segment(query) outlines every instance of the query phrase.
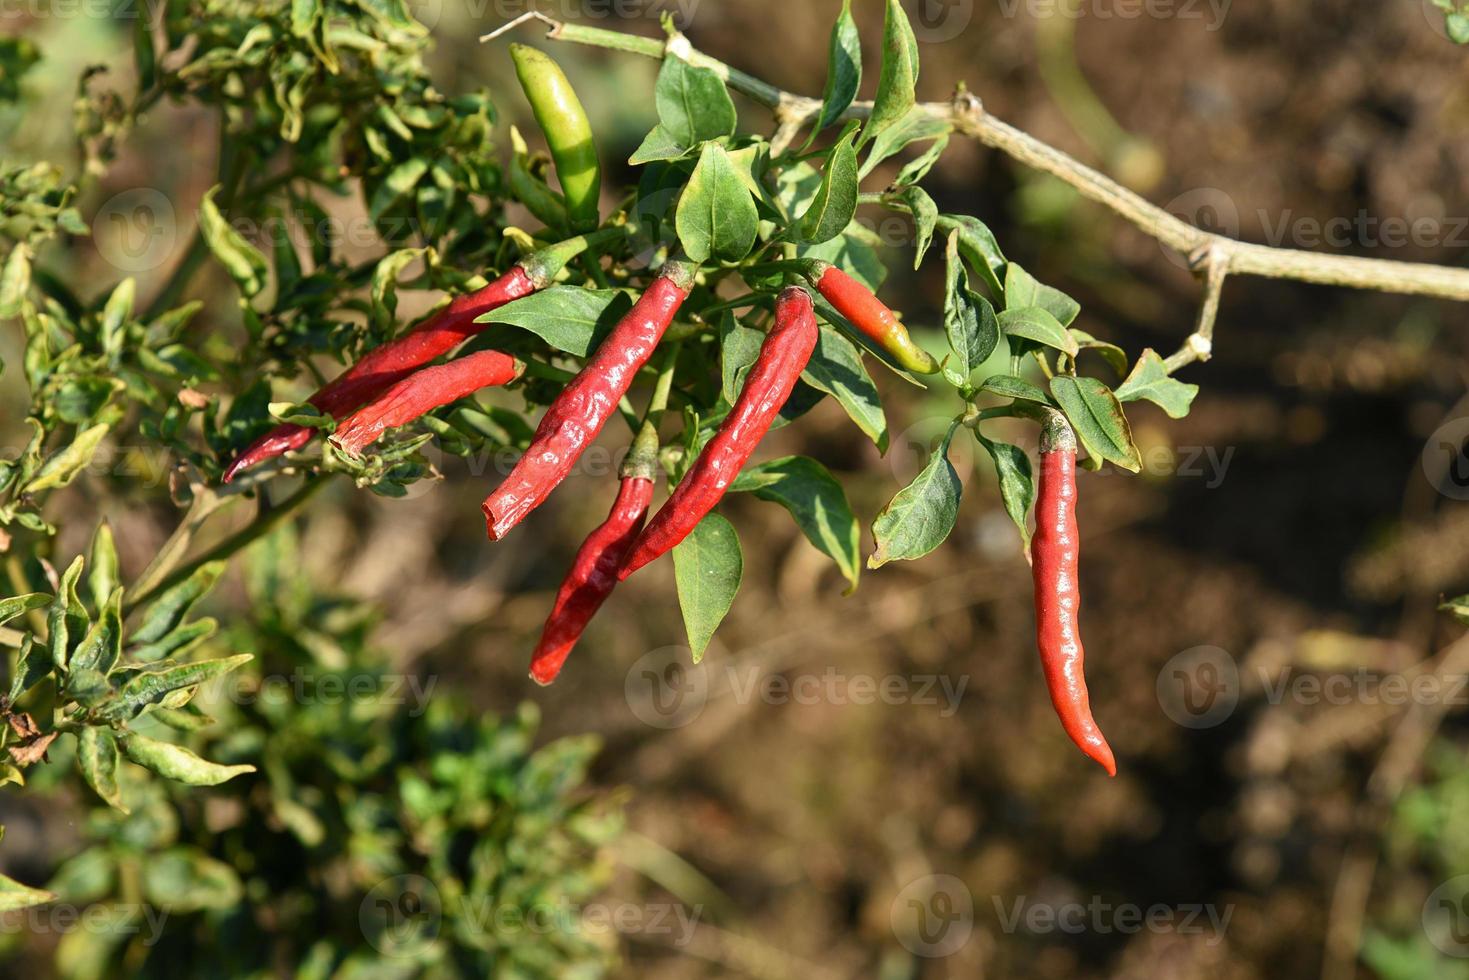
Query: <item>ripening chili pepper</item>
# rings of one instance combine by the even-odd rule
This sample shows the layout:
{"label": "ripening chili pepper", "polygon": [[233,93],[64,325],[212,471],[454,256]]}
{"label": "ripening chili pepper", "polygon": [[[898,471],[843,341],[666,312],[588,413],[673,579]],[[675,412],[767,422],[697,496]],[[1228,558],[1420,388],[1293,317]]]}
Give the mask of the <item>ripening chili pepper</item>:
{"label": "ripening chili pepper", "polygon": [[1076,514],[1076,440],[1070,426],[1060,414],[1049,410],[1043,423],[1040,447],[1040,471],[1037,483],[1036,524],[1032,552],[1038,646],[1051,700],[1068,736],[1084,753],[1104,767],[1111,776],[1117,772],[1113,753],[1092,715],[1084,674],[1084,654],[1078,623],[1080,598],[1077,577],[1079,538]]}
{"label": "ripening chili pepper", "polygon": [[833,265],[819,260],[806,260],[803,264],[803,273],[838,312],[891,356],[903,369],[922,374],[931,374],[939,371],[939,366],[932,356],[915,343],[897,316],[864,285]]}
{"label": "ripening chili pepper", "polygon": [[554,605],[532,657],[530,675],[539,684],[548,685],[556,679],[566,659],[590,621],[617,583],[617,572],[643,525],[652,497],[656,464],[637,463],[633,454],[624,468],[619,491],[606,521],[590,534],[577,552],[571,569],[560,587]]}
{"label": "ripening chili pepper", "polygon": [[547,409],[528,448],[506,479],[482,503],[489,539],[498,541],[545,499],[569,473],[576,460],[595,439],[654,350],[693,285],[696,266],[671,260],[634,306],[611,331],[579,373],[572,379]]}
{"label": "ripening chili pepper", "polygon": [[[624,234],[624,228],[605,230],[567,240],[527,256],[497,280],[474,292],[456,297],[445,309],[400,337],[369,352],[359,362],[311,396],[308,402],[324,413],[338,418],[366,403],[408,375],[484,329],[485,325],[474,323],[479,316],[549,285],[567,262],[591,246]],[[226,484],[246,469],[304,446],[316,430],[290,423],[277,426],[248,446],[227,468],[222,479]]]}
{"label": "ripening chili pepper", "polygon": [[406,425],[433,410],[487,387],[508,384],[523,373],[525,365],[511,356],[495,351],[479,351],[440,365],[419,369],[396,383],[384,393],[343,420],[330,438],[333,443],[356,456],[386,430]]}
{"label": "ripening chili pepper", "polygon": [[570,83],[556,62],[539,49],[512,43],[510,50],[517,74],[535,117],[545,136],[555,165],[570,220],[577,231],[593,228],[599,223],[600,167],[590,124],[585,112]]}
{"label": "ripening chili pepper", "polygon": [[621,580],[678,545],[718,503],[775,419],[792,392],[817,343],[818,329],[810,296],[803,288],[787,287],[777,300],[775,322],[749,372],[734,406],[682,480],[639,537],[618,575]]}

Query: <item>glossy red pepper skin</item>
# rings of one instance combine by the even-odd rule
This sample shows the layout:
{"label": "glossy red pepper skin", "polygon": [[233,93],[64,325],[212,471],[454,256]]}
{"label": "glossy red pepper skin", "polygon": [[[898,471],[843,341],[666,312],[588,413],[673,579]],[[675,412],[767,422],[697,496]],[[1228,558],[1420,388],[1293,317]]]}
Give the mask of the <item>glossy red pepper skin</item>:
{"label": "glossy red pepper skin", "polygon": [[343,449],[355,455],[379,438],[384,431],[406,425],[436,408],[446,405],[486,387],[508,384],[523,373],[524,365],[511,356],[495,351],[479,351],[443,364],[414,371],[342,421],[330,440]]}
{"label": "glossy red pepper skin", "polygon": [[539,684],[548,685],[555,680],[568,656],[590,621],[617,583],[617,572],[643,525],[651,502],[654,485],[653,480],[645,476],[627,475],[621,480],[621,487],[606,521],[589,535],[578,551],[570,571],[561,585],[553,608],[532,657],[529,676]]}
{"label": "glossy red pepper skin", "polygon": [[812,262],[807,273],[823,296],[844,317],[893,357],[900,366],[915,373],[930,374],[940,370],[937,362],[911,339],[907,329],[892,311],[865,286],[838,268],[823,262]]}
{"label": "glossy red pepper skin", "polygon": [[564,480],[581,454],[593,442],[656,347],[692,287],[694,268],[672,261],[608,335],[582,369],[549,406],[527,450],[503,482],[482,504],[490,540],[500,540]]}
{"label": "glossy red pepper skin", "polygon": [[1037,626],[1037,641],[1049,694],[1066,733],[1081,751],[1104,767],[1110,776],[1117,774],[1114,754],[1092,715],[1084,674],[1084,654],[1078,622],[1080,600],[1078,583],[1079,537],[1076,510],[1076,446],[1074,436],[1066,422],[1054,419],[1045,423],[1040,448],[1040,470],[1037,484],[1036,527],[1031,546]]}
{"label": "glossy red pepper skin", "polygon": [[684,539],[724,496],[792,393],[818,341],[818,329],[810,296],[803,289],[792,287],[783,291],[777,301],[774,325],[764,341],[734,406],[695,462],[638,539],[619,574],[620,580],[671,550]]}
{"label": "glossy red pepper skin", "polygon": [[[403,336],[369,352],[351,368],[315,393],[308,402],[324,413],[339,418],[375,398],[411,373],[481,331],[487,325],[474,323],[477,317],[536,291],[540,287],[523,266],[517,265],[498,279],[475,292],[456,297],[447,308]],[[227,483],[242,471],[290,451],[299,449],[309,442],[315,430],[299,425],[280,424],[246,448],[225,471],[223,481]]]}

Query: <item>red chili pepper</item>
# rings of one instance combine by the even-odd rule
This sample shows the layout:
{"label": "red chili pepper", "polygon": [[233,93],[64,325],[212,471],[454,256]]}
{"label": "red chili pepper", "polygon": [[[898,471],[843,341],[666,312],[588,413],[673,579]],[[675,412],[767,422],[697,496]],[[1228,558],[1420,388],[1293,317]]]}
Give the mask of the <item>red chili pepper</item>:
{"label": "red chili pepper", "polygon": [[525,365],[513,357],[496,351],[479,351],[438,366],[419,369],[395,384],[383,394],[359,409],[339,424],[331,438],[339,447],[355,455],[372,443],[386,430],[406,425],[434,409],[446,405],[486,387],[508,384],[523,373]]}
{"label": "red chili pepper", "polygon": [[1077,577],[1079,537],[1076,513],[1076,439],[1069,425],[1059,413],[1049,412],[1042,427],[1036,509],[1036,528],[1032,545],[1038,647],[1052,703],[1068,736],[1083,752],[1115,776],[1116,768],[1114,755],[1092,715],[1083,671],[1084,655],[1078,623],[1080,597]]}
{"label": "red chili pepper", "polygon": [[618,575],[621,580],[678,545],[718,503],[769,428],[793,390],[817,343],[818,331],[810,295],[796,286],[783,290],[777,302],[775,321],[732,409],[686,475],[637,540]]}
{"label": "red chili pepper", "polygon": [[548,685],[556,679],[566,659],[590,621],[617,583],[617,571],[643,525],[652,497],[654,482],[650,470],[644,473],[624,472],[619,492],[606,521],[589,535],[577,553],[571,569],[559,589],[554,606],[532,657],[530,675],[539,684]]}
{"label": "red chili pepper", "polygon": [[499,540],[554,491],[584,450],[594,441],[654,349],[693,286],[695,267],[681,262],[670,262],[629,312],[617,324],[582,369],[549,406],[527,450],[504,481],[482,504],[490,540]]}
{"label": "red chili pepper", "polygon": [[[481,315],[547,286],[566,263],[594,243],[625,233],[620,229],[609,229],[562,242],[530,255],[493,282],[475,292],[456,297],[447,308],[403,336],[369,352],[359,362],[314,394],[308,402],[324,413],[338,418],[365,404],[408,375],[484,329],[486,325],[473,322]],[[280,424],[248,446],[228,467],[222,479],[227,483],[246,469],[304,446],[316,430],[301,425]]]}
{"label": "red chili pepper", "polygon": [[917,373],[932,374],[939,370],[938,362],[912,340],[906,328],[891,309],[884,304],[864,285],[833,265],[819,260],[807,260],[804,264],[804,274],[841,315],[893,357],[901,367]]}

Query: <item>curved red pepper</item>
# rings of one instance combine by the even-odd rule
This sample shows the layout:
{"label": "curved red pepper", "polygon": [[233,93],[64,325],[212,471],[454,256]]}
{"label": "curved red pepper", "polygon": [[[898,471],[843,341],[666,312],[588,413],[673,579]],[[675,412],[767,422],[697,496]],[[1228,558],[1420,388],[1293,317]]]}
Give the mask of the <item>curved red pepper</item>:
{"label": "curved red pepper", "polygon": [[649,476],[629,474],[622,479],[620,489],[606,521],[590,534],[577,552],[571,569],[559,589],[555,603],[532,657],[530,675],[539,684],[548,685],[555,680],[568,656],[590,621],[617,583],[617,570],[643,525],[652,497],[654,483]]}
{"label": "curved red pepper", "polygon": [[1112,777],[1117,773],[1114,754],[1093,717],[1083,671],[1084,655],[1078,624],[1080,598],[1078,584],[1079,535],[1076,514],[1076,442],[1069,425],[1056,413],[1044,423],[1040,448],[1040,470],[1037,484],[1036,525],[1032,548],[1038,647],[1051,700],[1068,736],[1088,756],[1103,766]]}
{"label": "curved red pepper", "polygon": [[692,287],[695,268],[679,262],[670,262],[629,312],[616,325],[582,369],[549,406],[527,450],[504,481],[482,504],[490,540],[500,540],[560,484],[585,449],[594,441],[654,349]]}
{"label": "curved red pepper", "polygon": [[806,264],[806,275],[838,312],[891,356],[903,368],[917,373],[930,374],[939,371],[938,362],[911,339],[907,329],[892,310],[879,300],[871,290],[835,266],[818,260],[808,260]]}
{"label": "curved red pepper", "polygon": [[[486,327],[474,322],[478,317],[512,301],[524,297],[548,285],[567,262],[596,243],[625,234],[624,229],[612,228],[560,242],[524,258],[501,277],[475,292],[456,297],[449,306],[408,333],[367,353],[359,362],[311,396],[309,403],[324,413],[339,418],[378,396],[417,368],[427,364]],[[248,446],[229,466],[222,477],[226,484],[246,469],[304,446],[316,430],[293,424],[280,424]]]}
{"label": "curved red pepper", "polygon": [[810,296],[802,289],[791,286],[782,292],[777,302],[775,321],[732,409],[690,469],[638,539],[618,575],[621,580],[678,545],[713,508],[727,491],[791,394],[817,343],[818,331]]}
{"label": "curved red pepper", "polygon": [[430,411],[487,387],[507,384],[520,376],[525,365],[511,356],[495,351],[479,351],[438,366],[419,369],[396,383],[380,396],[357,410],[342,422],[331,437],[331,441],[348,452],[359,454],[386,430],[406,425]]}

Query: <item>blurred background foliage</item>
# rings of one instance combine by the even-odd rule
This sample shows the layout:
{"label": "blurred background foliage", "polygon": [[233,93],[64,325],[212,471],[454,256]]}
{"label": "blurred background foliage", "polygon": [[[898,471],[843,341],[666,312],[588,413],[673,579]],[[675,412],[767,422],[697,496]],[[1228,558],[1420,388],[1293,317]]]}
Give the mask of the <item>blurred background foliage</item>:
{"label": "blurred background foliage", "polygon": [[[7,925],[7,959],[15,975],[125,975],[139,969],[347,975],[380,937],[358,914],[381,882],[417,873],[451,896],[697,908],[694,932],[629,929],[618,943],[492,934],[444,918],[431,952],[397,936],[436,970],[555,976],[598,970],[617,945],[624,975],[644,977],[1459,977],[1467,972],[1425,932],[1424,903],[1468,868],[1466,718],[1360,697],[1339,704],[1270,695],[1285,678],[1466,672],[1461,629],[1434,607],[1469,584],[1469,515],[1425,478],[1424,445],[1466,410],[1464,309],[1451,304],[1256,280],[1228,283],[1213,360],[1186,376],[1204,387],[1186,421],[1139,406],[1134,431],[1148,464],[1141,479],[1107,471],[1081,476],[1084,613],[1094,705],[1122,762],[1117,780],[1100,779],[1058,734],[1034,662],[1029,576],[987,465],[954,457],[967,486],[959,534],[922,563],[866,576],[856,595],[775,509],[732,499],[751,575],[706,660],[712,695],[697,719],[674,731],[649,727],[630,709],[624,682],[641,657],[682,639],[668,567],[628,583],[594,623],[563,680],[541,692],[524,679],[524,660],[575,543],[603,512],[605,480],[579,479],[528,521],[515,547],[485,548],[474,506],[492,477],[446,459],[446,478],[393,501],[329,485],[297,522],[234,565],[202,608],[226,624],[219,649],[256,653],[239,684],[305,667],[314,674],[435,680],[426,715],[367,697],[352,705],[209,702],[228,738],[206,743],[218,759],[261,758],[261,771],[212,789],[151,786],[126,818],[113,815],[67,778],[64,739],[24,792],[0,788],[0,868],[77,904],[164,890],[181,906],[152,955],[95,933]],[[1432,0],[1234,4],[1218,22],[1203,4],[1198,17],[1037,18],[1032,3],[957,4],[921,38],[920,96],[941,99],[963,78],[991,111],[1204,223],[1220,222],[1246,239],[1312,247],[1311,229],[1334,218],[1430,219],[1442,234],[1393,248],[1354,231],[1343,252],[1463,265],[1469,188],[1469,68]],[[1188,332],[1198,285],[1150,240],[1059,185],[958,140],[925,183],[943,210],[979,214],[1017,262],[1082,301],[1081,327],[1130,348],[1169,347]],[[123,88],[134,71],[128,22],[47,11],[5,13],[0,92],[0,151],[10,161],[76,160],[70,124],[79,74],[96,62]],[[819,92],[834,4],[701,0],[684,27],[701,49],[794,91]],[[161,100],[75,205],[84,215],[131,188],[157,188],[180,209],[169,262],[184,261],[195,204],[209,188],[219,132]],[[829,403],[761,449],[771,457],[816,446],[867,516],[916,472],[949,412],[888,384],[893,449],[882,459]],[[412,9],[432,30],[424,57],[439,92],[494,92],[496,152],[506,153],[508,122],[534,133],[502,48],[474,40],[516,9],[427,0]],[[85,473],[49,507],[62,557],[84,552],[99,511],[112,519],[124,571],[143,569],[179,518],[164,485],[134,475]],[[609,188],[650,123],[655,62],[593,50],[558,49],[601,137]],[[833,666],[845,676],[968,678],[958,712],[933,704],[774,703],[737,694],[754,677],[818,675]],[[1004,926],[1015,904],[1209,905],[1231,913],[1225,932],[1033,932]],[[1159,710],[1159,676],[1174,655],[1201,645],[1225,650],[1240,668],[1241,702],[1216,726],[1189,730]],[[975,899],[973,935],[947,958],[914,956],[893,929],[894,898],[928,874],[957,875]],[[891,297],[911,324],[938,328],[943,273],[935,262],[908,274],[902,224],[892,226]],[[24,445],[20,331],[0,332],[0,438]],[[113,283],[105,226],[46,256],[67,282]],[[613,813],[569,789],[585,766],[599,798],[631,785],[623,836]],[[226,332],[241,316],[219,271],[220,290],[196,316]],[[856,4],[869,65],[876,64],[880,9]],[[657,18],[595,19],[589,21],[655,35]],[[742,103],[745,125],[769,130],[762,112]],[[108,153],[104,118],[86,153]],[[400,316],[433,297],[404,293]]]}

